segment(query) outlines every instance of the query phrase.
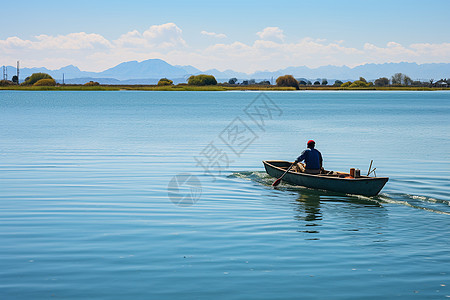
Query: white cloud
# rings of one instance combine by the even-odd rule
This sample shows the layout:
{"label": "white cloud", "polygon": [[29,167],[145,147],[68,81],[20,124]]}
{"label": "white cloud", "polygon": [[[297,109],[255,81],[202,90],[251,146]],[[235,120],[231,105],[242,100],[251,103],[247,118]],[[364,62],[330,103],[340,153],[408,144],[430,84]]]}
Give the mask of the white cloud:
{"label": "white cloud", "polygon": [[136,30],[127,33],[122,35],[116,40],[113,42],[119,47],[128,47],[132,48],[134,47],[157,48],[165,48],[184,47],[187,45],[185,41],[182,37],[182,31],[176,24],[172,23],[168,23],[166,24],[158,25],[154,25],[149,28],[142,33]]}
{"label": "white cloud", "polygon": [[110,42],[101,35],[92,33],[88,34],[84,32],[78,33],[71,33],[67,35],[60,35],[56,36],[42,35],[36,36],[37,42],[34,43],[34,49],[56,49],[75,50],[86,49],[105,48],[109,48],[112,46]]}
{"label": "white cloud", "polygon": [[201,30],[201,34],[204,35],[217,38],[226,38],[227,36],[225,34],[212,32],[208,32],[203,30],[202,32]]}
{"label": "white cloud", "polygon": [[23,40],[17,37],[8,37],[8,38],[4,40],[0,40],[0,49],[4,50],[5,51],[13,49],[27,48],[31,48],[33,44],[34,43],[28,40]]}
{"label": "white cloud", "polygon": [[[249,72],[264,69],[269,69],[274,70],[290,66],[306,65],[310,67],[317,67],[326,64],[333,64],[342,65],[343,61],[363,54],[364,52],[355,48],[346,47],[337,43],[322,43],[314,39],[309,38],[305,38],[295,43],[278,42],[269,40],[256,40],[253,44],[249,45],[240,42],[236,42],[229,44],[215,44],[205,49],[203,53],[208,56],[215,57],[215,64],[224,64],[223,68],[232,68],[237,70]],[[248,69],[243,69],[244,65]]]}
{"label": "white cloud", "polygon": [[417,56],[417,54],[411,49],[409,49],[396,42],[388,42],[385,47],[378,47],[372,44],[368,43],[367,42],[364,46],[365,53],[375,56],[385,56],[389,57],[406,56]]}
{"label": "white cloud", "polygon": [[[160,25],[154,25],[142,32],[135,30],[124,33],[116,39],[107,39],[100,34],[80,32],[54,36],[42,34],[30,39],[25,39],[15,36],[0,40],[0,65],[11,65],[19,59],[24,67],[43,66],[50,68],[58,68],[72,63],[85,71],[100,71],[124,61],[160,58],[172,64],[191,65],[201,69],[215,68],[224,70],[229,69],[245,72],[252,72],[263,69],[274,70],[291,66],[300,66],[317,67],[325,65],[346,65],[351,67],[366,63],[402,62],[401,61],[421,63],[440,62],[450,63],[450,43],[417,43],[405,45],[392,41],[381,46],[368,42],[361,47],[350,47],[340,40],[332,42],[322,39],[304,37],[297,40],[286,41],[282,30],[277,27],[268,27],[257,33],[258,39],[250,42],[235,41],[228,43],[219,43],[203,48],[188,46],[184,39],[182,31],[174,22]],[[203,36],[222,37],[220,33],[202,31]]]}
{"label": "white cloud", "polygon": [[147,41],[145,40],[140,32],[136,30],[134,30],[122,35],[119,38],[113,42],[118,47],[130,48],[137,47],[143,47],[147,45]]}
{"label": "white cloud", "polygon": [[410,45],[410,48],[420,55],[430,55],[434,57],[439,57],[446,61],[450,61],[450,43],[435,44],[425,43],[416,43]]}
{"label": "white cloud", "polygon": [[240,42],[234,42],[230,44],[216,44],[207,48],[206,48],[205,52],[208,53],[217,53],[219,52],[224,54],[229,53],[233,53],[240,54],[238,53],[244,54],[247,52],[252,50],[252,47]]}
{"label": "white cloud", "polygon": [[267,27],[261,31],[256,33],[261,39],[266,40],[275,40],[284,41],[285,35],[284,37],[283,31],[278,27]]}
{"label": "white cloud", "polygon": [[127,60],[142,60],[154,57],[170,60],[169,54],[176,50],[184,49],[188,46],[182,36],[182,31],[174,22],[160,25],[154,25],[142,32],[134,30],[121,35],[116,40],[108,40],[99,34],[82,32],[53,36],[44,34],[36,36],[32,39],[26,40],[16,37],[10,37],[4,40],[0,40],[0,64],[10,65],[12,61],[21,60],[24,66],[44,66],[50,68],[58,68],[70,64],[78,65],[82,70],[95,71],[100,71]]}
{"label": "white cloud", "polygon": [[296,42],[290,43],[278,41],[260,39],[251,44],[236,42],[228,44],[216,44],[205,49],[204,53],[211,57],[215,57],[214,63],[216,68],[231,69],[247,72],[264,69],[275,70],[286,67],[305,65],[309,67],[317,67],[327,65],[346,65],[352,67],[367,63],[406,62],[426,63],[437,62],[450,62],[450,43],[436,44],[413,44],[409,46],[404,46],[396,42],[389,42],[383,48],[367,42],[362,48],[358,48],[345,46],[343,41],[329,42],[322,39],[304,38]]}
{"label": "white cloud", "polygon": [[186,43],[182,37],[182,31],[176,24],[172,23],[168,23],[161,25],[153,25],[147,30],[143,32],[143,37],[152,45],[157,45],[163,47],[169,47],[186,46]]}
{"label": "white cloud", "polygon": [[85,49],[104,48],[111,48],[111,43],[102,36],[98,34],[88,34],[84,32],[78,33],[71,33],[67,35],[60,35],[56,36],[42,35],[35,36],[35,40],[23,40],[17,37],[10,37],[5,40],[0,40],[0,47],[4,49],[31,49],[35,50],[52,49],[77,50]]}
{"label": "white cloud", "polygon": [[363,49],[366,62],[374,62],[378,63],[383,62],[409,62],[424,63],[443,62],[447,63],[450,62],[450,43],[433,44],[427,43],[416,43],[408,46],[404,46],[396,42],[388,42],[383,48],[370,43],[365,43]]}

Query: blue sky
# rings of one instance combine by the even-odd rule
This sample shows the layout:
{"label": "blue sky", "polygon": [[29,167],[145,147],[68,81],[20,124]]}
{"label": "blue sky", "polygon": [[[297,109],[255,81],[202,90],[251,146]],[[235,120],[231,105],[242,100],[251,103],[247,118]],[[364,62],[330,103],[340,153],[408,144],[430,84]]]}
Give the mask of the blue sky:
{"label": "blue sky", "polygon": [[2,15],[0,19],[0,64],[11,65],[19,59],[24,67],[43,66],[55,69],[72,63],[87,71],[99,71],[113,66],[123,61],[161,58],[172,64],[192,65],[202,69],[214,68],[250,72],[258,70],[273,70],[289,66],[356,65],[367,63],[377,63],[406,61],[419,63],[440,62],[450,62],[450,37],[448,33],[450,1],[328,1],[172,1],[51,1],[8,1],[2,4]]}

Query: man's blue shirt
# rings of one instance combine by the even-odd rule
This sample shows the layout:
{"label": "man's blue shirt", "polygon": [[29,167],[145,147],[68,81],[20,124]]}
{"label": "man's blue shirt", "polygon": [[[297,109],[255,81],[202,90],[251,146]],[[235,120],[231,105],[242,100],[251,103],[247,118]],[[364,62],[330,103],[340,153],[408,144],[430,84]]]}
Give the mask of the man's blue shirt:
{"label": "man's blue shirt", "polygon": [[309,148],[305,150],[304,150],[300,156],[296,160],[300,162],[304,160],[306,165],[306,169],[319,169],[321,168],[322,158],[321,154],[318,150]]}

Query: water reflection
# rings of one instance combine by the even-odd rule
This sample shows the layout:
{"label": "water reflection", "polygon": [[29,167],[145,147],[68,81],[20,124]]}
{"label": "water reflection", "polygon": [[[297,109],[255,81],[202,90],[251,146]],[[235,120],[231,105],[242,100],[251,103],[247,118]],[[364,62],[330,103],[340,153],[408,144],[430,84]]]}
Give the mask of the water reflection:
{"label": "water reflection", "polygon": [[[295,200],[293,208],[295,213],[293,218],[299,222],[301,227],[298,231],[304,233],[311,234],[306,240],[319,240],[320,235],[325,219],[336,218],[341,219],[333,229],[343,232],[353,232],[355,233],[367,230],[375,234],[382,234],[384,228],[387,222],[388,216],[384,207],[379,203],[372,199],[362,199],[357,197],[321,191],[308,190],[298,191],[298,198]],[[379,241],[378,236],[375,240]]]}
{"label": "water reflection", "polygon": [[[308,222],[311,222],[315,224],[319,222],[313,222],[315,221],[322,220],[322,215],[320,209],[320,197],[318,194],[308,193],[301,193],[296,201],[297,205],[295,209],[299,214],[295,216],[296,219]],[[318,225],[313,225],[316,226]]]}
{"label": "water reflection", "polygon": [[[319,234],[320,232],[318,227],[321,226],[322,215],[320,207],[320,195],[313,193],[300,193],[299,197],[295,200],[297,205],[294,207],[296,214],[294,217],[297,220],[304,222],[306,229],[298,231],[311,234]],[[320,238],[313,237],[308,240],[317,240]]]}

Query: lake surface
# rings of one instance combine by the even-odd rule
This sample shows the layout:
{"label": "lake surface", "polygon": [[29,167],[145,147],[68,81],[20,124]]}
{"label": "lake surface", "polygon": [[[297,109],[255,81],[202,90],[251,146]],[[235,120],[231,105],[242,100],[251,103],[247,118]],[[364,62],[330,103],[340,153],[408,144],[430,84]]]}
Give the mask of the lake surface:
{"label": "lake surface", "polygon": [[[0,95],[0,299],[445,299],[450,297],[450,92],[444,92],[201,92],[34,92],[2,91]],[[378,176],[391,177],[380,195],[372,198],[344,195],[281,184],[276,190],[270,186],[274,180],[265,174],[261,161],[270,159],[295,160],[309,139],[314,139],[323,156],[325,169],[347,171],[351,167],[359,168],[364,175],[372,159]]]}

